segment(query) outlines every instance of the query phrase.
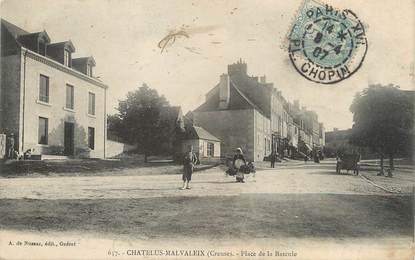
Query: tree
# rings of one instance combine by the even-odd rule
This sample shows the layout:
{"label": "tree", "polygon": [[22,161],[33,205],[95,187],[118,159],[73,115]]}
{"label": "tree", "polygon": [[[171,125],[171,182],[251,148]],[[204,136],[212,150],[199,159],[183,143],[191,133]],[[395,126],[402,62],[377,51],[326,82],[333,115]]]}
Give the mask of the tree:
{"label": "tree", "polygon": [[156,90],[152,89],[145,84],[144,84],[135,91],[129,92],[125,100],[119,101],[118,110],[118,114],[109,117],[109,130],[112,131],[122,138],[123,140],[137,145],[140,150],[144,153],[145,162],[147,162],[147,157],[152,154],[158,152],[162,142],[166,140],[166,136],[163,132],[163,128],[160,124],[160,111],[163,106],[170,106],[164,96],[160,96]]}
{"label": "tree", "polygon": [[350,140],[351,143],[361,147],[368,147],[380,154],[381,165],[380,174],[384,174],[384,166],[383,162],[386,155],[389,159],[390,172],[394,170],[394,164],[393,159],[397,153],[404,153],[408,154],[412,149],[414,133],[414,93],[410,91],[402,91],[398,88],[390,84],[388,86],[374,85],[370,86],[361,92],[356,94],[350,109],[353,114],[353,119],[354,123]]}

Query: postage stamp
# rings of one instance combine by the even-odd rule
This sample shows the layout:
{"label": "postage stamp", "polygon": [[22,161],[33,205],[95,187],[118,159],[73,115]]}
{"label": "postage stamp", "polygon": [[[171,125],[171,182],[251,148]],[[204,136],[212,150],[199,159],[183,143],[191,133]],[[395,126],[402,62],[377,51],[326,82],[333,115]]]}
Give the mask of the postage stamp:
{"label": "postage stamp", "polygon": [[296,70],[307,79],[317,83],[328,84],[332,84],[343,80],[350,77],[362,66],[368,47],[364,26],[354,12],[347,9],[343,10],[339,10],[329,5],[320,3],[314,0],[305,0],[302,5],[295,20],[292,28],[288,36],[289,44],[288,50],[290,59]]}

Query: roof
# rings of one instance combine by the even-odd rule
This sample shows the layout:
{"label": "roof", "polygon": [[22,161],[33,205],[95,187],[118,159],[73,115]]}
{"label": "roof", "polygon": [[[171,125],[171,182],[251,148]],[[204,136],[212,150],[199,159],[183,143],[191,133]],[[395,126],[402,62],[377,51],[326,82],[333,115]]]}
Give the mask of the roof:
{"label": "roof", "polygon": [[93,57],[91,56],[87,57],[85,57],[73,58],[72,61],[73,65],[75,63],[88,63],[93,65],[94,67],[96,64],[96,63]]}
{"label": "roof", "polygon": [[42,31],[40,32],[31,33],[19,35],[18,38],[19,40],[23,40],[31,38],[31,39],[35,38],[36,39],[40,37],[45,37],[48,44],[50,42],[50,38],[46,31]]}
{"label": "roof", "polygon": [[1,22],[11,34],[14,38],[16,38],[22,35],[28,34],[30,33],[17,26],[11,23],[4,19],[1,19]]}
{"label": "roof", "polygon": [[245,74],[241,73],[234,73],[230,75],[230,79],[240,92],[242,92],[245,96],[256,108],[258,110],[269,118],[271,113],[270,108],[271,97],[271,93],[273,90],[273,84],[269,83],[261,83],[257,81],[257,77],[251,77]]}
{"label": "roof", "polygon": [[59,46],[64,45],[62,46],[67,47],[69,48],[71,52],[75,52],[75,48],[73,44],[69,39],[68,41],[60,42],[56,43],[48,44],[48,48],[51,47]]}
{"label": "roof", "polygon": [[205,140],[221,142],[220,141],[217,137],[214,136],[203,128],[198,126],[191,126],[186,129],[186,138],[184,139],[201,139]]}
{"label": "roof", "polygon": [[[232,79],[230,79],[230,96],[229,105],[227,110],[253,109],[257,110],[262,114],[264,114],[262,110],[247,97],[236,85]],[[204,103],[194,110],[196,112],[218,111],[224,110],[219,108],[219,85],[216,85],[210,92],[209,90],[209,95],[207,99]]]}

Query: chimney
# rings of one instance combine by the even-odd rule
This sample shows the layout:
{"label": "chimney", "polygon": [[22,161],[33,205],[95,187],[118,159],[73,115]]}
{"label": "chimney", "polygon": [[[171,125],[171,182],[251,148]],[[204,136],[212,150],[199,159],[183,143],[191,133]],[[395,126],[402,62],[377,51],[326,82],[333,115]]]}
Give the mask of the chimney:
{"label": "chimney", "polygon": [[229,105],[230,95],[230,84],[229,77],[227,74],[223,74],[220,76],[219,91],[219,109],[227,109]]}
{"label": "chimney", "polygon": [[228,73],[230,76],[237,75],[247,75],[247,64],[240,59],[237,63],[232,64],[228,65]]}
{"label": "chimney", "polygon": [[260,83],[261,83],[265,84],[266,82],[266,76],[264,75],[265,76],[260,76]]}

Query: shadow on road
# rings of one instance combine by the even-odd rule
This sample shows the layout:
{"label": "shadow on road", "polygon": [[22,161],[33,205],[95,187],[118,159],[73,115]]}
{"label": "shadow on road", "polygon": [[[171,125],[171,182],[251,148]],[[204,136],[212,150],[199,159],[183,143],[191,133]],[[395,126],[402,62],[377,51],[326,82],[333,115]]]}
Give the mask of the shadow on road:
{"label": "shadow on road", "polygon": [[130,199],[64,200],[42,200],[24,199],[18,200],[6,199],[0,200],[0,228],[9,230],[32,231],[67,231],[84,233],[88,232],[106,235],[124,235],[133,237],[139,234],[152,239],[187,238],[191,237],[208,239],[257,238],[283,238],[288,237],[309,238],[354,238],[411,237],[413,230],[413,198],[409,196],[395,196],[328,194],[247,194],[238,196],[180,197],[173,197]]}

